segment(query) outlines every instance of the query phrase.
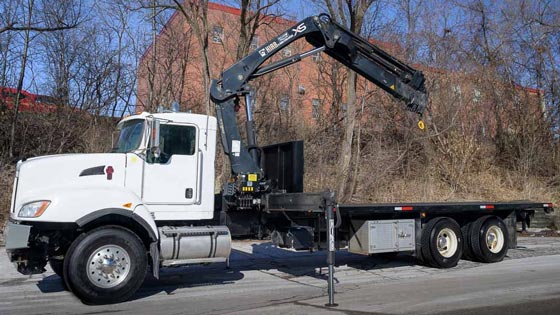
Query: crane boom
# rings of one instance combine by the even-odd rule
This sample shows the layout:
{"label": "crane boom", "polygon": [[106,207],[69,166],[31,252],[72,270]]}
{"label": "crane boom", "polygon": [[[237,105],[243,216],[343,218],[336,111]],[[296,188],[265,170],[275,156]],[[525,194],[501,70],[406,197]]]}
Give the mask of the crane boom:
{"label": "crane boom", "polygon": [[[298,62],[304,58],[321,51],[358,73],[396,98],[404,102],[407,110],[420,114],[425,110],[427,99],[423,73],[405,64],[365,39],[353,33],[335,22],[326,13],[304,19],[237,62],[224,71],[220,79],[211,81],[210,98],[215,104],[224,152],[230,157],[232,177],[254,174],[260,178],[262,171],[258,157],[251,112],[251,91],[248,83],[253,79]],[[300,53],[262,67],[264,63],[286,46],[301,38],[305,38],[315,48],[308,52]],[[240,97],[245,97],[247,116],[247,146],[241,139],[236,119],[236,111]]]}

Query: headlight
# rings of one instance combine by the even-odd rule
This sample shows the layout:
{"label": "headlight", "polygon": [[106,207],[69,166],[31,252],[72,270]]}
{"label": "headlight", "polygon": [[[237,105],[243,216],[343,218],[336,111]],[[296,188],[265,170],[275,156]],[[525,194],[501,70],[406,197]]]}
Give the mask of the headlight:
{"label": "headlight", "polygon": [[45,200],[41,200],[43,201],[37,201],[29,203],[23,205],[18,214],[19,217],[28,217],[26,218],[38,217],[42,215],[49,205],[51,201]]}

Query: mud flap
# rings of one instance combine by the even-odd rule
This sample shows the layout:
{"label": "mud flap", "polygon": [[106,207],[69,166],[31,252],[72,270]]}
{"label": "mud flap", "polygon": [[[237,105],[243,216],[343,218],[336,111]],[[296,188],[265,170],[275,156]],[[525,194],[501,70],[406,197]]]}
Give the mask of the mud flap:
{"label": "mud flap", "polygon": [[160,262],[159,255],[158,242],[156,241],[157,242],[152,242],[150,245],[150,255],[152,259],[152,268],[153,276],[157,279],[159,279],[159,274]]}

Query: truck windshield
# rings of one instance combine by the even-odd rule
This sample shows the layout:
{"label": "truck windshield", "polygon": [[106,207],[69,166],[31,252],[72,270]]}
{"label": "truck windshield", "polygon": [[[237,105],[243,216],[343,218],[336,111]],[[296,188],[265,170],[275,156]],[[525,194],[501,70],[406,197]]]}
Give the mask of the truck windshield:
{"label": "truck windshield", "polygon": [[144,125],[144,120],[138,119],[124,122],[119,130],[118,139],[113,148],[111,152],[118,153],[125,153],[130,152],[138,148],[142,137]]}

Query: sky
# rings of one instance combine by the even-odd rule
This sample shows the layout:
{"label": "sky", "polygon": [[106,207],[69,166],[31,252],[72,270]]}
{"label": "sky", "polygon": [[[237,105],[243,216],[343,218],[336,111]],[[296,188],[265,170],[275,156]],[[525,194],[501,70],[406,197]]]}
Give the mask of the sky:
{"label": "sky", "polygon": [[[321,8],[310,0],[280,0],[278,6],[278,10],[286,13],[288,18],[298,21],[308,16],[314,15],[324,12]],[[31,64],[30,75],[26,75],[26,81],[23,88],[33,93],[42,94],[49,94],[44,88],[45,78],[41,73],[44,67],[44,61],[31,57]],[[133,26],[139,29],[147,40],[151,40],[151,22],[148,13],[144,12],[143,17],[136,20]],[[389,21],[395,19],[394,4],[389,0],[379,1],[381,8],[380,12],[383,14],[380,21]],[[238,7],[240,0],[215,0],[216,2]],[[383,31],[378,25],[371,25],[375,30],[374,36],[379,36],[382,40]],[[82,0],[84,5],[95,3],[95,1],[105,1],[110,4],[112,0]],[[90,22],[95,25],[97,17],[94,17]],[[163,17],[161,27],[167,18]],[[392,24],[397,27],[403,26],[399,24]],[[165,16],[169,16],[171,12],[166,12]],[[458,17],[451,15],[452,20]],[[30,80],[34,77],[34,81]]]}
{"label": "sky", "polygon": [[[287,13],[288,17],[296,20],[300,20],[307,16],[319,13],[319,10],[309,5],[308,1],[294,0],[280,0],[279,9],[282,11]],[[30,70],[34,73],[26,76],[23,88],[31,93],[42,94],[46,93],[42,88],[45,82],[45,77],[41,76],[42,69],[45,65],[38,59],[31,57],[29,63]],[[136,27],[143,29],[148,37],[151,32],[151,22],[144,19],[139,19],[133,23]],[[239,7],[239,0],[214,0],[217,2],[236,7]],[[87,8],[91,3],[87,0],[82,3]],[[89,22],[95,25],[96,19],[94,16]],[[166,12],[163,19],[166,20],[171,14]],[[34,56],[33,47],[30,56]],[[159,24],[159,28],[163,27]]]}

